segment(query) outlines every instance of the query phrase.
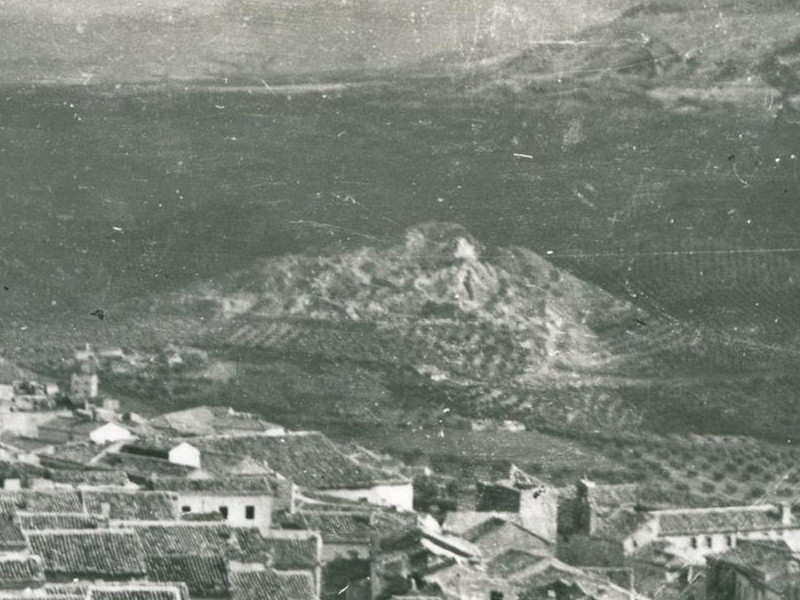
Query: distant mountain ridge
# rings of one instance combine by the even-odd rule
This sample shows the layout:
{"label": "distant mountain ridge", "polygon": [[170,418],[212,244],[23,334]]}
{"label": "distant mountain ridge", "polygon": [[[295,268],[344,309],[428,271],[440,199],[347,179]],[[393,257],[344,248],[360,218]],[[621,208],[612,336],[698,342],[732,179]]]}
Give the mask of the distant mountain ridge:
{"label": "distant mountain ridge", "polygon": [[86,84],[179,81],[247,77],[253,85],[278,74],[311,75],[338,72],[392,69],[444,51],[469,52],[471,47],[485,44],[498,51],[521,48],[531,38],[566,37],[578,29],[609,20],[631,4],[631,0],[572,0],[566,3],[528,3],[517,0],[416,0],[409,2],[394,0],[317,0],[302,2],[279,0],[201,0],[194,2],[181,0],[129,2],[86,0],[65,4],[39,0],[7,0],[0,15],[2,83],[54,82]]}

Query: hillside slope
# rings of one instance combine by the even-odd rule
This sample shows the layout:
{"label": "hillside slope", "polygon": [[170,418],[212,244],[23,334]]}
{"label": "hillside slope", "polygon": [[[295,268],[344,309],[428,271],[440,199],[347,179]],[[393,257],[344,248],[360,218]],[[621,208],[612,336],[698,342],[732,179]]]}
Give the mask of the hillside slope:
{"label": "hillside slope", "polygon": [[210,283],[198,284],[161,297],[149,309],[155,320],[195,322],[193,342],[247,366],[248,378],[230,389],[216,385],[211,396],[246,403],[249,409],[280,410],[292,414],[375,419],[377,414],[402,412],[393,418],[430,421],[452,409],[454,415],[520,419],[535,427],[553,431],[638,429],[781,435],[795,426],[795,376],[800,354],[790,346],[765,344],[743,332],[729,333],[646,311],[572,275],[527,249],[486,247],[459,225],[433,222],[407,229],[403,235],[331,247],[318,253],[292,254],[265,260]]}
{"label": "hillside slope", "polygon": [[398,67],[441,52],[458,52],[466,57],[477,44],[498,51],[521,48],[531,39],[570,36],[575,30],[609,20],[630,4],[630,0],[572,0],[567,3],[528,3],[517,0],[445,0],[434,2],[427,0],[313,0],[309,2],[236,0],[101,2],[95,0],[61,3],[42,0],[5,0],[0,18],[0,50],[1,82],[26,83],[46,81],[96,83],[242,78],[252,85],[278,75],[307,78],[312,74],[351,73]]}
{"label": "hillside slope", "polygon": [[[640,314],[633,306],[571,276],[526,249],[486,249],[459,225],[431,223],[408,229],[402,238],[316,256],[294,255],[263,261],[257,268],[233,274],[219,282],[192,287],[187,293],[170,296],[165,305],[202,316],[212,329],[230,344],[272,348],[289,353],[329,353],[342,358],[407,366],[439,380],[454,380],[474,383],[492,381],[506,385],[548,381],[567,373],[596,368],[609,356],[595,330],[633,320]],[[164,304],[153,310],[164,312]]]}

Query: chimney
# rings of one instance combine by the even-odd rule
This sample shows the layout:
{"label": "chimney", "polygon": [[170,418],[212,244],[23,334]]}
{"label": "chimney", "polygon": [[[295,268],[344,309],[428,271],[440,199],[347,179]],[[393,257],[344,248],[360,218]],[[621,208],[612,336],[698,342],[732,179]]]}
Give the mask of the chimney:
{"label": "chimney", "polygon": [[100,504],[100,508],[101,518],[107,522],[110,518],[110,513],[111,507],[110,503],[105,502]]}
{"label": "chimney", "polygon": [[22,488],[22,484],[21,479],[17,478],[6,478],[3,482],[3,490],[19,490]]}
{"label": "chimney", "polygon": [[792,513],[790,504],[787,502],[781,502],[779,506],[779,513],[782,525],[791,525],[794,521]]}

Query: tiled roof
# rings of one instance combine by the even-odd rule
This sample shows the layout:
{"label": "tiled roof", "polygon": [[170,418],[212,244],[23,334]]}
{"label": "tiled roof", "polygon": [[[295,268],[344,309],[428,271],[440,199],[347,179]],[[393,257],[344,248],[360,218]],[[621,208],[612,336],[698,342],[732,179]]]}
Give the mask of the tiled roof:
{"label": "tiled roof", "polygon": [[600,520],[599,526],[594,536],[612,540],[623,540],[641,528],[640,527],[653,517],[646,512],[623,508],[613,512],[606,517]]}
{"label": "tiled roof", "polygon": [[663,569],[667,569],[680,568],[686,565],[686,560],[680,556],[680,552],[672,551],[669,543],[663,540],[657,540],[637,549],[631,556],[631,560],[658,566]]}
{"label": "tiled roof", "polygon": [[786,525],[782,524],[777,508],[769,505],[733,507],[710,509],[692,509],[656,512],[660,526],[660,534],[665,536],[674,535],[688,535],[735,531],[751,531],[781,529],[789,527],[797,529],[798,524]]}
{"label": "tiled roof", "polygon": [[459,537],[446,534],[441,534],[430,531],[417,526],[412,526],[401,530],[393,531],[379,539],[378,547],[381,552],[413,551],[424,549],[433,553],[448,556],[454,555],[466,558],[481,557],[481,551],[477,546]]}
{"label": "tiled roof", "polygon": [[375,468],[360,464],[340,450],[338,446],[322,434],[317,432],[296,432],[291,434],[281,435],[246,435],[206,437],[193,440],[193,444],[204,450],[227,453],[237,453],[267,462],[271,468],[300,486],[316,489],[348,489],[370,487],[378,483],[399,480],[398,476]]}
{"label": "tiled roof", "polygon": [[228,595],[227,574],[227,562],[224,557],[216,555],[185,554],[166,556],[149,556],[146,560],[148,576],[155,581],[181,581],[185,582],[192,597],[219,597]]}
{"label": "tiled roof", "polygon": [[302,511],[293,515],[293,522],[303,529],[318,531],[322,534],[323,541],[328,542],[359,541],[366,542],[370,540],[374,530],[371,513],[340,512]]}
{"label": "tiled roof", "polygon": [[49,469],[49,478],[55,482],[76,485],[101,486],[121,486],[129,483],[130,481],[125,471],[112,469],[94,470],[79,470]]}
{"label": "tiled roof", "polygon": [[84,420],[71,416],[56,416],[38,425],[39,430],[45,429],[58,431],[88,433],[104,424],[101,422]]}
{"label": "tiled roof", "polygon": [[551,542],[528,530],[520,524],[503,520],[498,518],[494,518],[479,525],[465,533],[462,537],[479,548],[484,558],[488,560],[498,554],[510,549],[553,555],[555,548]]}
{"label": "tiled roof", "polygon": [[189,479],[182,477],[160,477],[151,479],[151,487],[155,490],[164,490],[186,492],[224,492],[242,494],[275,494],[277,490],[277,481],[274,476],[254,475],[244,475],[246,476],[218,477],[207,479]]}
{"label": "tiled roof", "polygon": [[36,556],[16,556],[14,557],[0,557],[0,581],[3,585],[11,587],[32,585],[44,582],[44,572],[42,566],[41,559]]}
{"label": "tiled roof", "polygon": [[43,477],[47,476],[47,470],[39,466],[24,462],[18,462],[0,461],[0,480],[13,479],[19,479],[27,477]]}
{"label": "tiled roof", "polygon": [[314,592],[312,580],[310,574],[285,574],[269,569],[261,571],[232,572],[229,577],[233,600],[262,600],[266,598],[273,600],[313,600],[317,597]]}
{"label": "tiled roof", "polygon": [[320,542],[318,536],[310,532],[284,531],[276,530],[263,535],[256,529],[236,529],[236,536],[241,553],[245,560],[258,560],[262,558],[271,557],[273,562],[272,566],[279,570],[299,570],[313,568],[319,564],[319,554]]}
{"label": "tiled roof", "polygon": [[64,597],[85,596],[88,591],[90,584],[87,582],[75,582],[71,583],[47,583],[43,588],[43,590],[47,596]]}
{"label": "tiled roof", "polygon": [[19,525],[14,522],[7,515],[0,518],[0,551],[10,551],[24,549],[27,547],[26,539]]}
{"label": "tiled roof", "polygon": [[790,547],[783,540],[756,541],[740,540],[736,548],[715,556],[714,560],[740,566],[749,569],[757,569],[766,573],[773,573],[787,570],[787,566],[790,562],[796,565],[800,564],[800,559],[794,556]]}
{"label": "tiled roof", "polygon": [[366,502],[337,497],[325,491],[306,489],[297,495],[296,505],[298,510],[343,511],[361,512],[374,511],[385,511],[387,507]]}
{"label": "tiled roof", "polygon": [[204,556],[259,562],[272,561],[274,567],[283,570],[301,570],[317,567],[319,560],[319,541],[317,536],[310,532],[286,531],[276,530],[266,537],[256,528],[233,528],[225,524],[210,522],[184,523],[178,522],[174,524],[146,524],[134,527],[141,540],[145,553],[149,557]]}
{"label": "tiled roof", "polygon": [[143,520],[148,521],[176,519],[175,508],[170,495],[163,492],[108,490],[88,490],[83,492],[86,508],[89,513],[97,515],[102,514],[102,507],[104,503],[109,505],[111,519],[120,520]]}
{"label": "tiled roof", "polygon": [[178,590],[174,588],[140,587],[130,587],[126,588],[109,588],[91,589],[90,594],[87,600],[180,600],[181,597]]}
{"label": "tiled roof", "polygon": [[93,583],[85,582],[73,583],[46,583],[41,589],[47,596],[59,600],[91,600],[98,593],[108,598],[112,597],[116,600],[154,600],[157,596],[149,596],[150,593],[162,594],[166,591],[174,595],[177,600],[190,600],[187,586],[182,582],[172,581],[168,582],[126,581],[118,582],[106,581]]}
{"label": "tiled roof", "polygon": [[259,461],[247,456],[225,453],[204,451],[202,455],[202,470],[210,474],[215,477],[222,477],[246,475],[265,475],[274,476],[274,472],[269,467],[265,461]]}
{"label": "tiled roof", "polygon": [[98,520],[91,515],[84,513],[18,513],[17,519],[20,526],[23,530],[59,530],[94,529],[98,527]]}
{"label": "tiled roof", "polygon": [[633,593],[618,586],[609,580],[598,575],[589,573],[551,558],[544,563],[545,568],[537,569],[535,573],[521,580],[522,585],[531,592],[543,591],[556,583],[578,588],[582,597],[609,600],[631,600],[637,597]]}
{"label": "tiled roof", "polygon": [[18,509],[15,503],[12,500],[6,499],[4,500],[0,500],[0,516],[5,517],[12,517],[17,514]]}
{"label": "tiled roof", "polygon": [[190,409],[163,414],[151,420],[151,424],[155,427],[176,433],[180,435],[207,435],[215,432],[236,431],[261,431],[282,430],[281,426],[258,419],[256,415],[235,411],[227,407],[217,406],[199,406]]}
{"label": "tiled roof", "polygon": [[131,576],[141,576],[145,574],[144,555],[142,545],[134,532],[127,530],[96,529],[98,530],[28,532],[28,537],[32,552],[42,557],[45,567],[45,573],[49,575],[82,578],[95,578]]}
{"label": "tiled roof", "polygon": [[183,477],[196,470],[190,467],[172,463],[165,459],[123,452],[116,453],[109,453],[100,458],[98,465],[122,470],[133,479],[150,479],[153,475]]}
{"label": "tiled roof", "polygon": [[0,503],[5,502],[11,503],[19,510],[30,512],[65,512],[74,513],[83,511],[83,504],[80,492],[73,490],[0,490]]}
{"label": "tiled roof", "polygon": [[499,530],[509,525],[508,521],[502,518],[496,516],[487,520],[486,520],[465,532],[460,536],[469,541],[474,542]]}
{"label": "tiled roof", "polygon": [[361,510],[340,509],[338,505],[324,505],[320,507],[313,504],[306,504],[285,520],[285,526],[304,530],[319,531],[325,543],[344,542],[368,542],[377,533],[383,534],[404,529],[417,524],[417,515],[413,513],[403,513],[391,511],[381,507],[375,507],[371,510],[362,503],[355,506]]}
{"label": "tiled roof", "polygon": [[511,549],[503,552],[492,558],[487,564],[487,572],[490,576],[497,577],[508,577],[526,570],[547,560],[548,557],[516,549]]}
{"label": "tiled roof", "polygon": [[170,430],[180,434],[191,435],[200,435],[213,432],[213,428],[212,423],[214,419],[214,415],[210,408],[206,406],[199,406],[190,409],[163,414],[151,420],[151,425],[158,428]]}
{"label": "tiled roof", "polygon": [[50,442],[25,436],[19,436],[8,433],[0,434],[0,439],[4,443],[16,450],[28,453],[34,453],[46,450],[54,445]]}
{"label": "tiled roof", "polygon": [[[638,484],[597,484],[589,489],[589,497],[595,507],[601,510],[605,508],[612,509],[641,507],[650,510],[659,510],[686,507],[697,507],[708,506],[708,500],[699,495],[678,490],[669,485],[655,482]],[[559,496],[571,496],[575,493],[570,490],[559,490]]]}
{"label": "tiled roof", "polygon": [[45,451],[38,453],[41,465],[57,470],[88,466],[105,449],[92,443],[86,442],[73,442],[70,443],[58,445],[58,450],[55,454]]}
{"label": "tiled roof", "polygon": [[176,524],[150,525],[135,526],[135,530],[141,541],[147,556],[161,556],[193,554],[212,555],[229,555],[238,552],[238,543],[231,527],[223,524],[209,523],[188,524],[177,521]]}

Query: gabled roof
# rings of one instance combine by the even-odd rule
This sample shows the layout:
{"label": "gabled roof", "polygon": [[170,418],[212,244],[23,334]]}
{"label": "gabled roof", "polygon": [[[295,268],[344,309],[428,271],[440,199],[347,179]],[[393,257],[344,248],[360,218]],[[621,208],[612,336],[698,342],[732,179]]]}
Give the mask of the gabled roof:
{"label": "gabled roof", "polygon": [[124,426],[119,424],[112,421],[108,421],[98,426],[97,428],[92,430],[92,433],[103,430],[106,431],[114,431],[123,432],[131,436],[132,436],[130,429]]}
{"label": "gabled roof", "polygon": [[300,486],[315,489],[359,489],[384,483],[409,481],[400,476],[361,464],[346,454],[335,444],[320,432],[294,432],[281,435],[271,434],[200,437],[192,442],[202,450],[226,453],[239,453],[267,463],[273,469]]}
{"label": "gabled roof", "polygon": [[187,409],[163,414],[151,420],[151,426],[179,435],[195,436],[232,431],[247,431],[258,432],[278,430],[284,430],[281,426],[266,422],[260,419],[254,414],[235,411],[231,408],[218,406],[200,406]]}
{"label": "gabled roof", "polygon": [[367,512],[386,511],[387,507],[382,505],[374,504],[360,500],[353,500],[336,496],[325,490],[319,490],[307,489],[301,491],[297,496],[296,505],[298,510],[309,511],[321,511],[325,512],[334,511]]}
{"label": "gabled roof", "polygon": [[25,549],[27,545],[26,539],[21,528],[17,523],[13,522],[9,516],[5,515],[0,518],[0,551],[11,551]]}
{"label": "gabled roof", "polygon": [[284,527],[321,532],[323,543],[368,543],[374,535],[403,530],[418,523],[418,514],[409,512],[405,513],[388,510],[384,507],[369,507],[362,503],[341,507],[335,504],[322,506],[304,503],[297,511],[285,519]]}
{"label": "gabled roof", "polygon": [[789,546],[783,540],[739,540],[737,547],[722,554],[714,555],[713,560],[719,562],[723,562],[749,569],[753,569],[769,574],[784,572],[788,570],[787,566],[791,563],[795,565],[795,568],[800,567],[800,557],[794,554]]}
{"label": "gabled roof", "polygon": [[147,556],[189,555],[193,554],[202,555],[229,555],[238,552],[238,544],[232,528],[225,524],[209,523],[196,523],[190,524],[177,521],[172,524],[150,524],[136,525],[135,530],[140,539]]}
{"label": "gabled roof", "polygon": [[606,578],[571,566],[551,558],[544,563],[543,567],[521,581],[521,585],[531,591],[547,589],[554,585],[561,585],[576,589],[579,597],[608,600],[631,600],[638,596],[634,593],[618,586]]}
{"label": "gabled roof", "polygon": [[73,468],[75,465],[86,466],[93,462],[99,454],[103,453],[105,449],[87,441],[78,441],[58,445],[58,451],[54,454],[45,451],[39,454],[42,463],[57,469],[63,469],[66,462],[67,468]]}
{"label": "gabled roof", "polygon": [[17,510],[32,512],[61,512],[74,513],[83,511],[83,503],[80,492],[73,490],[34,490],[25,489],[21,490],[0,490],[0,503],[7,503],[15,506]]}
{"label": "gabled roof", "polygon": [[40,451],[47,448],[52,447],[52,443],[30,437],[17,435],[11,432],[2,432],[0,436],[4,447],[11,451],[19,451],[29,453]]}
{"label": "gabled roof", "polygon": [[107,425],[107,422],[86,420],[78,418],[74,416],[56,416],[51,419],[39,424],[38,427],[40,431],[44,429],[58,431],[68,433],[88,436],[91,432]]}
{"label": "gabled roof", "polygon": [[94,516],[84,513],[18,513],[17,518],[19,525],[23,531],[53,530],[98,529],[98,520]]}
{"label": "gabled roof", "polygon": [[637,531],[647,522],[653,519],[652,515],[643,511],[639,511],[627,508],[622,508],[611,513],[599,520],[598,527],[593,536],[611,540],[622,541]]}
{"label": "gabled roof", "polygon": [[684,567],[687,564],[686,559],[670,549],[670,544],[663,540],[657,540],[639,548],[631,555],[630,560],[642,563],[648,563],[659,567],[663,569],[676,569]]}
{"label": "gabled roof", "polygon": [[785,529],[799,529],[797,523],[783,524],[777,507],[770,505],[756,505],[752,506],[729,507],[705,509],[691,509],[660,511],[652,513],[658,516],[661,536],[680,535],[689,535],[715,533],[753,531]]}
{"label": "gabled roof", "polygon": [[150,479],[155,475],[184,477],[196,470],[191,467],[172,463],[165,459],[126,452],[116,452],[103,455],[97,462],[97,466],[103,466],[124,471],[130,477],[137,480]]}
{"label": "gabled roof", "polygon": [[79,486],[123,486],[130,483],[128,476],[123,470],[115,469],[86,469],[82,470],[64,469],[49,469],[49,478],[54,481],[60,483],[64,483]]}
{"label": "gabled roof", "polygon": [[125,582],[118,582],[105,581],[92,583],[87,582],[67,583],[46,583],[42,589],[47,596],[59,600],[91,600],[97,598],[101,598],[105,600],[189,600],[189,593],[186,586],[183,582],[149,582],[145,581]]}
{"label": "gabled roof", "polygon": [[48,473],[47,469],[41,467],[27,462],[9,461],[0,461],[0,482],[9,479],[20,479],[30,477],[46,477]]}
{"label": "gabled roof", "polygon": [[222,453],[218,452],[204,451],[202,454],[202,470],[216,477],[258,475],[275,476],[275,472],[270,468],[265,461],[256,460],[249,456],[243,456],[239,454]]}
{"label": "gabled roof", "polygon": [[509,549],[497,555],[487,562],[487,572],[490,576],[503,578],[515,575],[541,564],[550,557],[543,554],[537,554],[516,549]]}
{"label": "gabled roof", "polygon": [[165,492],[136,490],[132,491],[114,490],[85,490],[83,494],[87,512],[96,515],[102,514],[102,504],[108,504],[110,509],[109,517],[114,520],[126,520],[130,521],[139,520],[147,521],[172,520],[177,518],[171,495]]}
{"label": "gabled roof", "polygon": [[271,600],[314,600],[316,596],[310,574],[288,574],[269,569],[258,571],[235,571],[231,573],[229,578],[233,600],[263,600],[267,598]]}
{"label": "gabled roof", "polygon": [[45,573],[52,576],[101,579],[127,576],[132,577],[145,575],[144,551],[137,535],[130,530],[116,529],[98,529],[75,531],[45,531],[29,532],[28,537],[32,552],[40,556],[44,562]]}
{"label": "gabled roof", "polygon": [[267,558],[272,558],[272,567],[278,570],[295,570],[312,569],[319,565],[321,543],[318,534],[306,531],[276,530],[268,532],[263,535],[257,529],[236,529],[235,532],[241,555],[245,560],[262,561]]}
{"label": "gabled roof", "polygon": [[19,587],[36,585],[44,582],[44,572],[41,559],[37,556],[16,556],[4,557],[0,556],[0,583],[9,587]]}
{"label": "gabled roof", "polygon": [[172,587],[141,586],[137,587],[132,585],[127,587],[117,588],[105,588],[99,587],[91,589],[87,600],[180,600],[182,597],[178,588]]}
{"label": "gabled roof", "polygon": [[294,524],[303,529],[321,532],[324,543],[347,542],[369,542],[375,530],[372,513],[342,512],[301,511],[292,515]]}
{"label": "gabled roof", "polygon": [[416,526],[394,531],[379,539],[377,546],[381,552],[413,552],[421,550],[440,556],[458,559],[481,558],[481,551],[477,546],[459,537],[446,534],[441,534]]}
{"label": "gabled roof", "polygon": [[155,477],[150,482],[150,487],[155,490],[164,490],[178,492],[191,492],[201,493],[206,492],[238,494],[273,495],[277,493],[278,482],[276,476],[258,475],[244,475],[228,477],[217,477],[205,479],[190,479],[183,477]]}
{"label": "gabled roof", "polygon": [[[609,509],[613,511],[623,508],[631,509],[638,508],[649,510],[669,510],[687,507],[701,507],[708,506],[708,499],[699,495],[688,492],[677,490],[671,485],[656,482],[621,484],[598,484],[584,480],[578,484],[585,489],[593,506],[601,512]],[[567,490],[560,490],[560,495],[571,496],[577,491]]]}
{"label": "gabled roof", "polygon": [[146,560],[148,577],[155,581],[180,581],[185,582],[192,597],[228,597],[227,568],[227,562],[224,557],[216,555],[179,554],[164,556],[148,556]]}

